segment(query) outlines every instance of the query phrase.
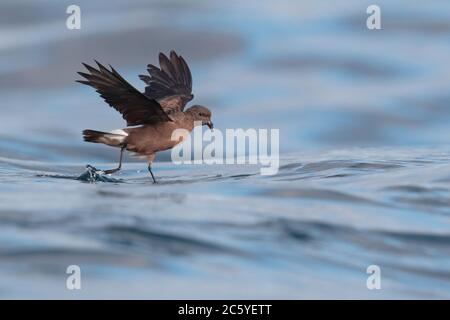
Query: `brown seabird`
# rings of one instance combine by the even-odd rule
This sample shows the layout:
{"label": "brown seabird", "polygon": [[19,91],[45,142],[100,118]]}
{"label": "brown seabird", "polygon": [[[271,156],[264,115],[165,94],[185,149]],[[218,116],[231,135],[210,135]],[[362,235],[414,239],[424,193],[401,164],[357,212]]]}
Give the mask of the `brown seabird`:
{"label": "brown seabird", "polygon": [[156,152],[171,149],[183,140],[175,141],[171,139],[173,131],[177,129],[193,130],[195,121],[212,129],[211,114],[210,110],[203,106],[195,105],[184,111],[187,102],[193,99],[192,90],[192,77],[188,65],[182,57],[171,51],[170,58],[161,53],[159,55],[160,68],[150,64],[147,68],[149,75],[140,75],[139,78],[146,83],[145,92],[141,93],[124,79],[113,67],[109,66],[111,71],[95,60],[98,69],[83,63],[89,73],[77,72],[87,80],[78,80],[76,81],[93,87],[108,104],[122,114],[127,123],[127,127],[109,132],[104,132],[86,129],[82,132],[85,141],[104,144],[114,147],[120,148],[120,155],[118,167],[114,169],[104,170],[107,175],[121,170],[123,151],[127,150],[148,159],[148,169],[154,182],[156,182],[151,168]]}

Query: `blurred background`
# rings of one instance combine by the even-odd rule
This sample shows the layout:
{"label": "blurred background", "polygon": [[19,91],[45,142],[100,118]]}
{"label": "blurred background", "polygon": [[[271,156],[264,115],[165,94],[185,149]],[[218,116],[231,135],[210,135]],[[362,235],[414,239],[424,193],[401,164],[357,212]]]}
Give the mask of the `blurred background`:
{"label": "blurred background", "polygon": [[430,1],[423,5],[409,1],[378,1],[382,14],[382,30],[367,30],[366,25],[366,9],[372,2],[359,0],[342,2],[324,1],[229,1],[79,1],[82,22],[80,30],[67,30],[65,9],[73,2],[67,1],[6,1],[0,4],[0,91],[3,114],[0,132],[0,155],[47,160],[113,160],[116,156],[110,148],[82,143],[81,132],[84,128],[113,129],[125,126],[121,116],[109,108],[93,90],[74,82],[82,68],[81,62],[93,63],[94,59],[113,66],[130,82],[142,91],[145,86],[136,75],[146,73],[147,63],[156,64],[158,53],[174,49],[184,56],[193,71],[195,103],[206,105],[213,109],[216,126],[220,128],[279,128],[281,132],[281,147],[283,152],[362,146],[409,146],[447,144],[448,137],[448,86],[450,75],[448,54],[450,27],[447,1]]}
{"label": "blurred background", "polygon": [[[220,1],[111,1],[1,0],[0,13],[0,298],[450,298],[450,281],[450,174],[448,145],[450,130],[450,2],[445,0],[417,1],[408,0]],[[78,180],[87,163],[110,167],[117,159],[117,149],[82,142],[81,131],[86,128],[110,130],[125,126],[120,114],[109,108],[93,89],[76,83],[82,62],[93,63],[93,59],[111,65],[139,90],[145,89],[137,74],[145,74],[147,63],[157,64],[158,53],[174,49],[184,57],[192,69],[195,103],[210,107],[216,128],[279,128],[282,165],[278,176],[264,177],[245,167],[174,167],[168,162],[158,162],[154,171],[161,184],[151,185],[143,163],[127,163],[118,178],[109,178],[103,183],[86,184]],[[67,265],[79,264],[83,273],[83,290],[69,292],[65,287]],[[366,289],[366,266],[378,264],[383,272],[382,290]],[[375,2],[381,9],[382,30],[368,30],[366,8]],[[81,7],[81,30],[66,29],[67,7],[74,4]],[[162,153],[156,160],[169,160],[169,153]]]}

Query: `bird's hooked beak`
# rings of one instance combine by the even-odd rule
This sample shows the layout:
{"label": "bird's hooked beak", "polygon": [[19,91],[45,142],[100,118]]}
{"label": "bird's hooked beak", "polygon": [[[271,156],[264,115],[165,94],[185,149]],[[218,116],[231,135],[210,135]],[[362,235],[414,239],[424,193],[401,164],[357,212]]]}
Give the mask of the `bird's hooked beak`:
{"label": "bird's hooked beak", "polygon": [[210,128],[208,129],[213,130],[214,127],[212,122],[210,121],[209,121],[205,124]]}

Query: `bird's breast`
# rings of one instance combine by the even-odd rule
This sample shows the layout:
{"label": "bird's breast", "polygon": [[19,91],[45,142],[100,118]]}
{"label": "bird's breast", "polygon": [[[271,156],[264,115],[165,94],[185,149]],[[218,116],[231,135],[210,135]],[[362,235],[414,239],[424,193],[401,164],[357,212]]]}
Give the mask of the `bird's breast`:
{"label": "bird's breast", "polygon": [[127,130],[129,133],[127,140],[128,145],[126,149],[141,154],[147,154],[170,149],[187,139],[193,128],[193,124],[191,125],[186,122],[174,121],[172,122],[167,122],[149,126],[144,126]]}

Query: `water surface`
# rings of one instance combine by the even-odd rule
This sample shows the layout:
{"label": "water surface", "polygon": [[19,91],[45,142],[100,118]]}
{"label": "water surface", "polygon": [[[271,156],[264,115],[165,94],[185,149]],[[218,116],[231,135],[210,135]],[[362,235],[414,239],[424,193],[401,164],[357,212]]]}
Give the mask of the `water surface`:
{"label": "water surface", "polygon": [[[365,26],[367,1],[263,1],[229,2],[143,1],[77,1],[82,10],[82,30],[66,30],[66,3],[58,1],[2,1],[0,7],[0,102],[1,109],[0,144],[0,298],[424,298],[450,298],[450,155],[449,142],[450,24],[450,2],[381,1],[383,31],[368,31]],[[112,65],[141,91],[144,85],[138,78],[148,63],[157,63],[157,52],[175,49],[188,60],[193,73],[195,102],[211,107],[216,128],[280,128],[281,167],[277,176],[261,176],[255,166],[176,166],[169,162],[169,153],[159,154],[154,171],[160,183],[153,185],[144,164],[127,155],[122,173],[112,176],[86,176],[86,164],[106,169],[115,165],[117,150],[81,141],[82,129],[110,130],[123,127],[123,120],[90,89],[74,82],[83,62],[99,61]],[[82,291],[66,290],[66,268],[73,263],[82,269]],[[382,290],[366,289],[366,267],[377,264],[382,269]]]}

